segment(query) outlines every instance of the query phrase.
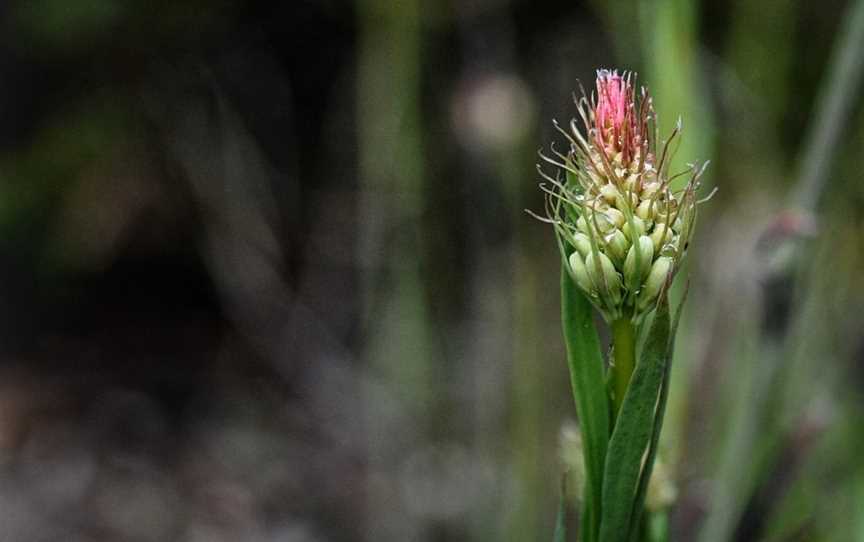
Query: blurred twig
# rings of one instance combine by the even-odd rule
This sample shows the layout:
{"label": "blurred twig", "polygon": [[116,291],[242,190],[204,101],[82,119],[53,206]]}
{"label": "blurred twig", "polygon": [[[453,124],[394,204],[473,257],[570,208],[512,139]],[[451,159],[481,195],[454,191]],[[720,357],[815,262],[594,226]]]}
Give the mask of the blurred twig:
{"label": "blurred twig", "polygon": [[859,90],[864,69],[864,1],[858,0],[849,6],[848,17],[844,18],[843,28],[833,53],[828,73],[823,80],[813,120],[800,160],[798,184],[793,196],[793,205],[807,212],[814,212],[824,191],[826,181],[831,171],[831,162]]}
{"label": "blurred twig", "polygon": [[[789,349],[790,316],[795,314],[792,297],[795,290],[795,270],[802,244],[799,239],[807,233],[810,213],[815,213],[826,184],[841,135],[846,126],[849,112],[860,85],[864,60],[860,52],[864,47],[864,0],[858,0],[849,7],[849,14],[832,55],[832,60],[816,105],[813,123],[802,153],[797,184],[792,197],[793,203],[804,215],[781,214],[762,235],[754,260],[770,261],[782,251],[787,251],[779,265],[766,265],[760,274],[763,310],[762,335],[754,357],[753,377],[748,393],[741,395],[747,405],[741,407],[742,414],[733,425],[716,477],[717,481],[711,501],[711,508],[700,537],[701,542],[718,542],[730,539],[749,500],[759,471],[759,459],[767,460],[775,449],[781,431],[766,429],[767,416],[773,402],[781,391],[783,379],[774,378]],[[785,314],[778,315],[767,309],[782,307]]]}
{"label": "blurred twig", "polygon": [[[409,497],[396,483],[411,459],[405,439],[417,439],[412,448],[421,447],[436,419],[436,407],[441,401],[439,373],[442,364],[434,358],[431,319],[422,268],[427,257],[427,224],[424,219],[427,192],[421,102],[422,8],[417,0],[394,2],[367,0],[358,3],[360,38],[357,73],[357,111],[359,178],[358,235],[356,256],[360,266],[366,365],[381,385],[365,390],[364,408],[368,424],[369,482],[367,486],[367,539],[374,540],[420,539],[427,526],[410,506]],[[387,411],[387,397],[396,402],[397,408]]]}

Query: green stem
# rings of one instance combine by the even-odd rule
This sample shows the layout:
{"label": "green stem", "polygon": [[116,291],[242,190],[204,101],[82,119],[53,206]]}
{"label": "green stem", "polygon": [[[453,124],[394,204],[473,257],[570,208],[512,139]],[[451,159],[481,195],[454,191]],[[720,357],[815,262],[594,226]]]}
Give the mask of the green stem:
{"label": "green stem", "polygon": [[635,326],[626,316],[611,323],[613,347],[613,362],[611,366],[612,375],[614,411],[616,415],[620,410],[632,374],[635,366]]}

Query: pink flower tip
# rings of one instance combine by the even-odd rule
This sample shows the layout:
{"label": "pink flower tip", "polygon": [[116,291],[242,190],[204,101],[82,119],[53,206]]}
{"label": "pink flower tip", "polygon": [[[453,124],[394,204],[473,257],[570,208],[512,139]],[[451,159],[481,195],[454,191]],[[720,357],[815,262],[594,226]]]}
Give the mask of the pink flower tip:
{"label": "pink flower tip", "polygon": [[594,135],[597,145],[611,154],[622,152],[627,160],[635,156],[644,142],[645,119],[646,109],[637,110],[636,95],[634,87],[634,73],[626,71],[619,75],[618,70],[597,70],[596,89],[596,100],[593,104]]}
{"label": "pink flower tip", "polygon": [[619,75],[617,71],[603,70],[598,70],[596,83],[597,91],[597,101],[595,115],[598,129],[603,130],[612,129],[618,131],[625,120],[627,112],[632,103],[632,88],[628,79]]}

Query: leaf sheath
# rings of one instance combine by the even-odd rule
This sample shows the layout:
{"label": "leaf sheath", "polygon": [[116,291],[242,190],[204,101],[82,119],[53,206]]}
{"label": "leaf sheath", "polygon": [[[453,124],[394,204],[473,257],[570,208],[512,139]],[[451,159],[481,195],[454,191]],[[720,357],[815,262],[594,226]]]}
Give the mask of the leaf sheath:
{"label": "leaf sheath", "polygon": [[643,461],[654,434],[656,416],[663,416],[657,407],[665,377],[669,351],[670,321],[667,297],[664,293],[640,359],[633,374],[611,437],[606,459],[602,493],[602,512],[599,541],[604,542],[626,542],[631,534],[631,523],[638,520],[638,514],[634,514],[633,506],[637,499],[640,477],[649,476],[653,465]]}
{"label": "leaf sheath", "polygon": [[601,508],[604,466],[606,459],[610,420],[609,404],[604,377],[603,360],[596,329],[593,320],[593,310],[589,302],[579,290],[563,266],[561,275],[562,323],[573,395],[580,423],[584,452],[586,477],[585,484],[585,505],[581,522],[582,541],[589,542],[597,540]]}

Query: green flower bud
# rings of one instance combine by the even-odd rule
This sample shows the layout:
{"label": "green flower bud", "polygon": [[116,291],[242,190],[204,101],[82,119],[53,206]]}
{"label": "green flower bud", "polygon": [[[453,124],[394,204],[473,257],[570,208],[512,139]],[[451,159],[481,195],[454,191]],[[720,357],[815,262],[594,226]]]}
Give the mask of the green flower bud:
{"label": "green flower bud", "polygon": [[635,235],[631,230],[629,221],[625,223],[622,227],[622,231],[629,239],[633,239],[644,234],[646,230],[646,225],[645,221],[637,216],[632,217],[633,224],[633,228],[635,231]]}
{"label": "green flower bud", "polygon": [[625,198],[625,196],[619,194],[615,200],[615,204],[618,209],[631,208],[631,209],[637,206],[639,202],[637,194],[631,190],[628,190],[627,194],[629,194],[629,203],[627,201],[628,198]]}
{"label": "green flower bud", "polygon": [[673,257],[671,258],[676,259],[680,253],[679,248],[680,240],[681,236],[673,233],[668,235],[664,246],[660,247],[659,255]]}
{"label": "green flower bud", "polygon": [[622,212],[617,209],[613,208],[608,209],[603,212],[609,220],[615,227],[620,228],[626,223],[626,217]]}
{"label": "green flower bud", "polygon": [[579,217],[577,221],[577,228],[584,233],[591,235],[591,230],[595,228],[595,219],[597,229],[599,229],[600,233],[605,233],[611,231],[615,226],[610,218],[603,212],[597,211],[599,212],[584,215]]}
{"label": "green flower bud", "polygon": [[608,252],[616,264],[620,267],[620,264],[624,262],[627,252],[630,247],[630,243],[624,234],[620,230],[616,229],[607,239]]}
{"label": "green flower bud", "polygon": [[647,183],[644,187],[640,194],[640,198],[644,200],[649,200],[659,191],[660,187],[660,183],[656,182]]}
{"label": "green flower bud", "polygon": [[654,220],[654,211],[651,200],[642,200],[639,204],[635,212],[638,217],[644,220]]}
{"label": "green flower bud", "polygon": [[624,274],[627,286],[633,291],[636,291],[648,274],[651,268],[654,254],[654,247],[653,243],[649,237],[643,235],[638,239],[639,261],[639,266],[637,269],[637,246],[635,243],[628,251],[624,265]]}
{"label": "green flower bud", "polygon": [[591,250],[591,246],[589,237],[583,233],[578,232],[573,235],[572,242],[575,248],[583,258],[589,254]]}
{"label": "green flower bud", "polygon": [[607,203],[614,203],[619,196],[619,193],[616,187],[612,183],[607,183],[600,188],[600,193]]}
{"label": "green flower bud", "polygon": [[577,220],[576,225],[578,229],[582,232],[586,234],[588,234],[590,230],[588,228],[587,222],[584,215],[581,215]]}
{"label": "green flower bud", "polygon": [[596,224],[599,228],[601,232],[605,233],[609,232],[616,227],[616,225],[612,218],[614,213],[610,214],[609,215],[609,211],[613,211],[613,209],[609,209],[606,211],[599,211],[593,216],[596,216]]}
{"label": "green flower bud", "polygon": [[568,259],[573,276],[578,286],[584,291],[589,294],[593,294],[595,292],[585,266],[581,257],[578,252],[573,252]]}
{"label": "green flower bud", "polygon": [[637,303],[637,310],[644,311],[652,305],[666,281],[669,274],[672,269],[673,262],[672,258],[665,256],[661,256],[652,265],[644,286],[638,296]]}
{"label": "green flower bud", "polygon": [[[674,210],[667,212],[659,212],[659,211],[655,213],[655,222],[669,224],[670,218],[670,213],[673,218],[675,215],[675,211]],[[677,222],[680,221],[680,218],[675,221]]]}
{"label": "green flower bud", "polygon": [[606,254],[598,251],[599,263],[599,267],[593,253],[589,254],[585,261],[585,266],[593,284],[596,285],[597,290],[602,294],[608,295],[612,305],[619,305],[622,298],[621,290],[622,286],[621,279],[612,262]]}
{"label": "green flower bud", "polygon": [[669,227],[664,223],[657,223],[655,226],[650,236],[653,243],[657,250],[662,250],[664,246],[672,241],[673,233]]}

